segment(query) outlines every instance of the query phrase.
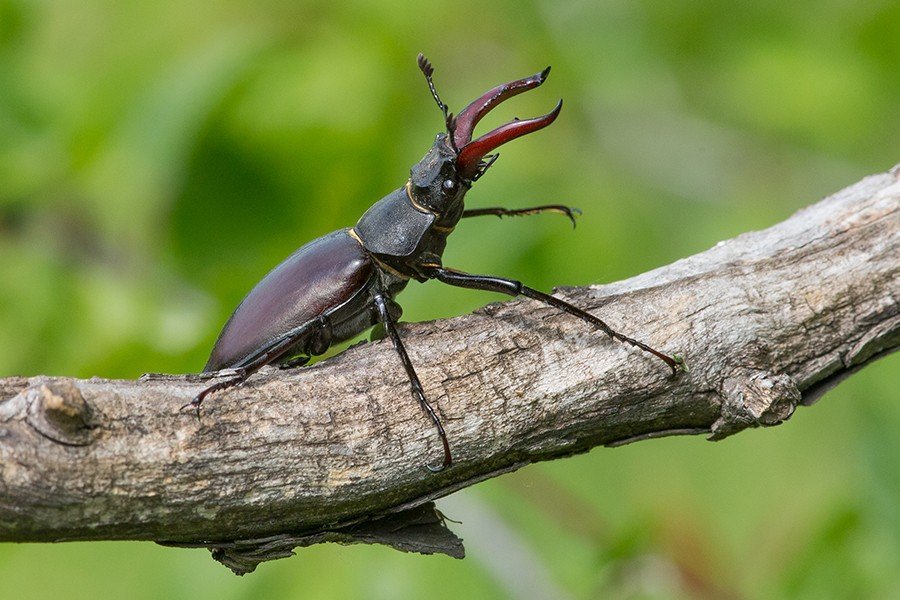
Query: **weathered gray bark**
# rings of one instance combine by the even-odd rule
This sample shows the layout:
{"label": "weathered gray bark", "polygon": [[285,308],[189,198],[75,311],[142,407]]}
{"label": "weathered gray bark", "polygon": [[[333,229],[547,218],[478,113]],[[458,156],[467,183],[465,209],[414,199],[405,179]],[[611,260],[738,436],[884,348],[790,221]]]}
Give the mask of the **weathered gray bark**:
{"label": "weathered gray bark", "polygon": [[900,286],[900,169],[870,177],[764,231],[745,234],[697,255],[620,283],[558,290],[559,295],[598,314],[614,328],[685,359],[689,370],[674,377],[660,361],[590,329],[577,320],[525,299],[496,304],[459,318],[402,326],[404,339],[431,401],[441,415],[453,449],[454,467],[434,475],[422,467],[442,457],[434,428],[409,393],[409,384],[389,341],[364,344],[312,367],[288,371],[265,370],[243,386],[208,399],[201,422],[178,408],[205,384],[194,375],[129,381],[40,377],[0,379],[0,541],[134,539],[213,544],[294,532],[316,534],[405,509],[532,462],[660,435],[704,433],[717,440],[751,426],[774,425],[788,418],[799,403],[810,404],[839,379],[900,345]]}

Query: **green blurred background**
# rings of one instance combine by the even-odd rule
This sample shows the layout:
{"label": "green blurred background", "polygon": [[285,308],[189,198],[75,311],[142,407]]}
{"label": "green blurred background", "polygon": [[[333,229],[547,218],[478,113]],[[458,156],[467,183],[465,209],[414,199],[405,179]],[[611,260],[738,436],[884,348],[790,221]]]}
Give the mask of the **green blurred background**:
{"label": "green blurred background", "polygon": [[[444,261],[459,268],[520,278],[540,288],[617,280],[708,248],[721,239],[776,223],[806,204],[900,161],[900,5],[897,1],[699,2],[373,2],[129,2],[0,0],[0,374],[135,377],[147,371],[197,372],[229,312],[261,276],[300,244],[352,222],[374,201],[401,184],[441,127],[441,120],[414,61],[421,50],[435,63],[437,88],[455,111],[486,88],[554,65],[547,85],[496,110],[481,131],[513,117],[542,114],[564,97],[564,113],[550,129],[504,147],[502,159],[468,196],[469,206],[569,203],[585,211],[575,232],[560,216],[473,220],[455,232]],[[698,438],[667,439],[536,465],[457,494],[441,504],[467,541],[470,558],[419,557],[374,547],[318,546],[238,579],[203,552],[163,548],[146,542],[0,546],[0,598],[692,598],[884,598],[900,591],[900,364],[894,356],[866,369],[781,428],[749,431],[715,446]],[[410,321],[456,315],[499,298],[430,284],[413,286],[400,297]]]}

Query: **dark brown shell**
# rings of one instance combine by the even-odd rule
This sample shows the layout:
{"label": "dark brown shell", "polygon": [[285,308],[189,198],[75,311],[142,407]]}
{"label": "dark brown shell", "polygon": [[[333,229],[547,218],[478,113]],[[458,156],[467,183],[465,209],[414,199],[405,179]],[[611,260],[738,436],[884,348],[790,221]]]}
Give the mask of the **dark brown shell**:
{"label": "dark brown shell", "polygon": [[248,294],[230,317],[219,336],[204,370],[208,372],[238,366],[274,339],[289,331],[337,308],[348,301],[369,282],[375,268],[370,258],[357,241],[350,237],[347,229],[342,229],[316,239],[301,247],[264,277]]}

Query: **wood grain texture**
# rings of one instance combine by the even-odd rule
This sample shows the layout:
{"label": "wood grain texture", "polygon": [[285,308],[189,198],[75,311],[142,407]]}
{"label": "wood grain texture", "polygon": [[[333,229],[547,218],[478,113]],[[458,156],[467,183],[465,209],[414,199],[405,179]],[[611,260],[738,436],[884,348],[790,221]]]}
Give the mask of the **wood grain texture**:
{"label": "wood grain texture", "polygon": [[728,240],[707,251],[625,281],[601,286],[559,289],[556,294],[597,314],[617,330],[684,358],[690,370],[673,377],[661,361],[612,340],[570,317],[526,299],[499,303],[457,318],[401,326],[402,335],[431,401],[443,419],[456,463],[436,476],[422,468],[442,456],[434,429],[410,394],[408,381],[388,340],[363,344],[311,367],[287,371],[265,370],[240,387],[212,397],[205,403],[201,421],[177,410],[206,384],[197,376],[151,377],[136,381],[42,377],[0,379],[0,541],[135,539],[211,544],[296,532],[317,533],[402,510],[533,462],[666,434],[703,433],[717,440],[748,427],[775,425],[789,418],[798,405],[811,403],[839,379],[900,345],[900,169],[890,172],[869,177],[769,229]]}

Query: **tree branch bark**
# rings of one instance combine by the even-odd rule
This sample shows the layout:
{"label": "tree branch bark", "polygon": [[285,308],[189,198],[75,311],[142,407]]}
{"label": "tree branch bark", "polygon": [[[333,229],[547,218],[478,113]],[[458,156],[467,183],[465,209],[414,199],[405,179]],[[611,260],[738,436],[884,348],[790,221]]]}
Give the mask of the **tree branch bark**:
{"label": "tree branch bark", "polygon": [[767,230],[741,235],[702,253],[616,284],[557,290],[559,295],[599,315],[617,330],[684,358],[690,371],[672,377],[662,362],[587,328],[582,322],[526,299],[494,304],[459,318],[401,326],[405,342],[430,399],[444,422],[456,462],[447,471],[432,475],[422,467],[442,456],[435,430],[409,393],[409,384],[389,341],[365,343],[312,367],[287,371],[265,370],[241,386],[206,401],[201,422],[178,409],[206,384],[199,376],[146,377],[136,381],[41,377],[0,379],[0,541],[137,539],[234,548],[237,540],[283,535],[316,536],[407,509],[529,463],[663,435],[706,434],[716,441],[748,427],[775,425],[789,418],[797,405],[811,403],[839,380],[900,345],[897,293],[900,288],[900,168],[869,177]]}

